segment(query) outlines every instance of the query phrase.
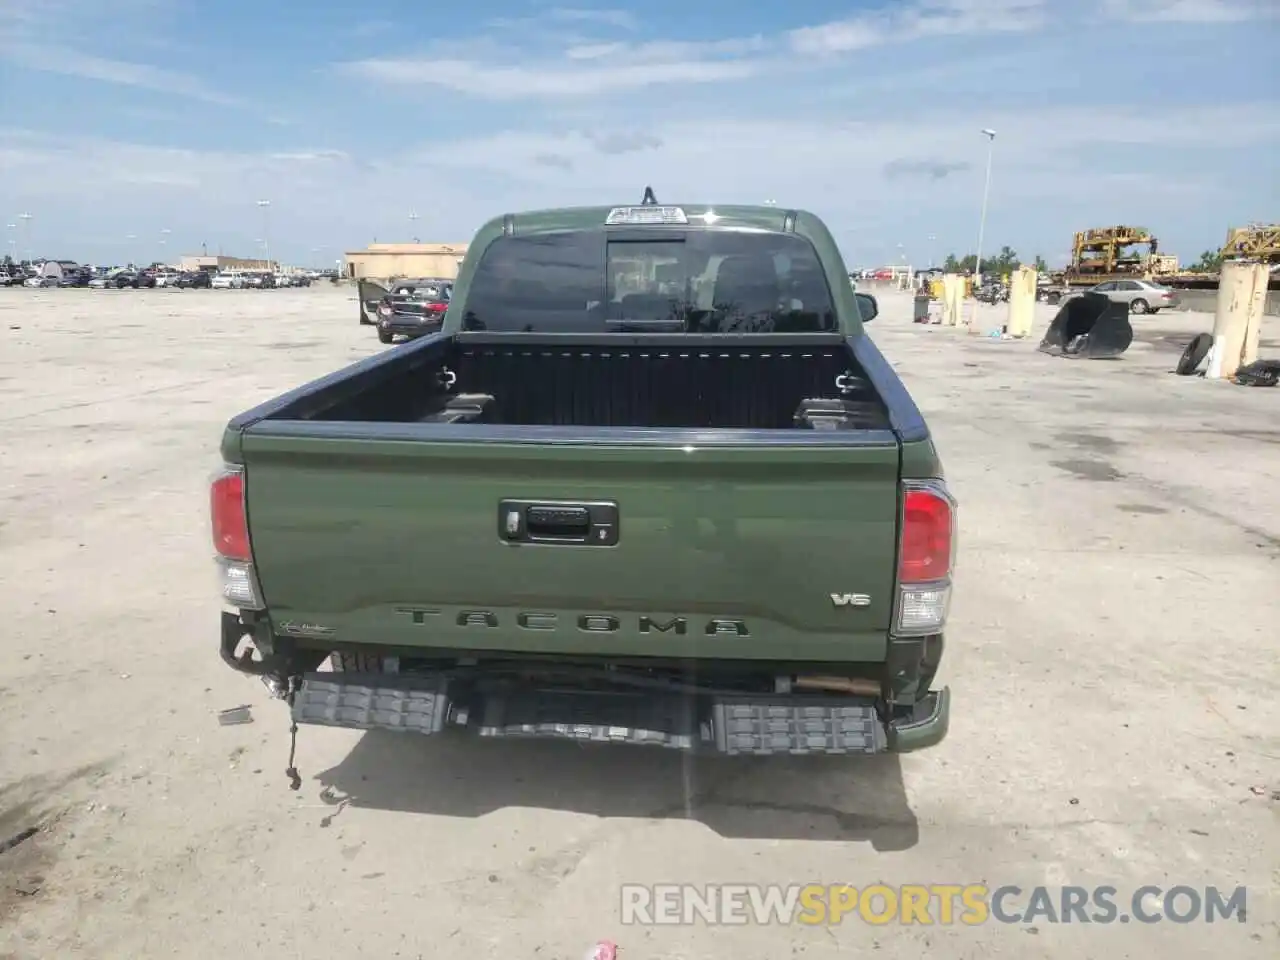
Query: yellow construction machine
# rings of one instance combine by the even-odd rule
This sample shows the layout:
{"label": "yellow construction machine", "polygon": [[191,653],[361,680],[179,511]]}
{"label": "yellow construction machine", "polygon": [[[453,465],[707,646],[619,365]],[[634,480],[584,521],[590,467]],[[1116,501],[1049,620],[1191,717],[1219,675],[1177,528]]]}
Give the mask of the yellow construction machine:
{"label": "yellow construction machine", "polygon": [[1224,259],[1251,259],[1273,264],[1280,263],[1280,224],[1253,223],[1243,227],[1234,227],[1229,229],[1226,241],[1220,251],[1220,256]]}
{"label": "yellow construction machine", "polygon": [[1158,254],[1158,240],[1143,227],[1115,226],[1087,230],[1075,233],[1072,260],[1066,272],[1075,276],[1108,276],[1118,274],[1144,274],[1147,270],[1147,261]]}

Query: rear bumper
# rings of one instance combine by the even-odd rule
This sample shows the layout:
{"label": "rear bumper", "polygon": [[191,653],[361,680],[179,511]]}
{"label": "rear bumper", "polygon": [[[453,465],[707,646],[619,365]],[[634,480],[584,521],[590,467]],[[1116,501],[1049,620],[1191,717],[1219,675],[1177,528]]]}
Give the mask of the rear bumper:
{"label": "rear bumper", "polygon": [[291,709],[297,723],[367,730],[378,729],[436,734],[449,730],[489,738],[559,739],[658,746],[688,751],[736,755],[820,754],[841,755],[913,752],[940,744],[949,731],[950,689],[927,690],[942,655],[943,637],[898,638],[891,642],[884,669],[899,697],[915,699],[909,713],[899,709],[890,719],[882,715],[883,701],[875,697],[815,695],[802,692],[724,696],[713,694],[689,695],[648,690],[582,691],[501,686],[429,673],[399,673],[399,659],[386,657],[387,671],[376,673],[312,672],[328,654],[323,650],[296,650],[290,641],[274,637],[267,622],[247,623],[236,612],[221,612],[220,657],[228,667],[243,674],[283,679],[302,674]]}
{"label": "rear bumper", "polygon": [[405,336],[411,338],[416,338],[433,334],[439,332],[441,325],[441,321],[434,321],[427,323],[422,323],[415,320],[380,320],[376,323],[380,331],[396,336]]}
{"label": "rear bumper", "polygon": [[489,739],[547,739],[654,746],[687,752],[729,755],[862,755],[911,752],[938,744],[948,732],[950,699],[948,688],[927,694],[908,717],[885,722],[872,698],[795,695],[686,696],[677,694],[551,690],[459,691],[446,677],[431,675],[313,673],[304,676],[291,708],[296,723],[366,730],[376,729],[437,735],[449,730]]}

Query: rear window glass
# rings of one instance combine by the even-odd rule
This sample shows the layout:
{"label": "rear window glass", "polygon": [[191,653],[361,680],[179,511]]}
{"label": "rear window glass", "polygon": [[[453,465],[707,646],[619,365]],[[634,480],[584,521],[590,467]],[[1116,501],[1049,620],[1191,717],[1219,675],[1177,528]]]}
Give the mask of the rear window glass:
{"label": "rear window glass", "polygon": [[672,332],[711,333],[823,332],[837,330],[831,294],[812,244],[796,235],[718,231],[663,232],[650,236],[589,231],[497,239],[488,247],[475,273],[465,304],[462,329],[504,332]]}

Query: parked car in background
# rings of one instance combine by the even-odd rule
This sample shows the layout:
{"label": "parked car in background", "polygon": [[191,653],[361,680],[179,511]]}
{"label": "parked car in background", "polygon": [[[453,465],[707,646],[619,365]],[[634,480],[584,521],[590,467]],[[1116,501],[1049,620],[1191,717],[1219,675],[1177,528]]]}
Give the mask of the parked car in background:
{"label": "parked car in background", "polygon": [[89,268],[79,268],[71,271],[64,272],[58,283],[58,287],[69,288],[83,288],[88,287],[93,275]]}
{"label": "parked car in background", "polygon": [[23,284],[24,287],[33,288],[57,287],[59,283],[59,277],[53,276],[32,275],[26,278]]}
{"label": "parked car in background", "polygon": [[275,285],[275,278],[273,274],[254,271],[245,274],[244,279],[243,286],[248,289],[260,289],[273,288]]}
{"label": "parked car in background", "polygon": [[402,293],[390,292],[381,299],[376,310],[378,335],[380,342],[390,345],[398,335],[413,339],[439,331],[452,295],[452,283],[440,282],[415,286]]}
{"label": "parked car in background", "polygon": [[212,277],[207,271],[193,271],[180,273],[173,285],[180,289],[207,289],[211,287]]}
{"label": "parked car in background", "polygon": [[170,287],[175,286],[178,279],[181,274],[176,271],[168,270],[166,271],[157,271],[155,274],[155,287]]}
{"label": "parked car in background", "polygon": [[245,285],[245,278],[243,274],[232,271],[227,272],[220,272],[212,278],[211,285],[212,289],[242,289]]}
{"label": "parked car in background", "polygon": [[1126,303],[1131,313],[1140,315],[1149,313],[1154,314],[1163,309],[1171,309],[1180,305],[1180,298],[1174,290],[1157,283],[1142,279],[1124,279],[1103,282],[1084,290],[1072,291],[1063,296],[1059,302],[1064,302],[1086,292],[1099,293],[1113,301]]}

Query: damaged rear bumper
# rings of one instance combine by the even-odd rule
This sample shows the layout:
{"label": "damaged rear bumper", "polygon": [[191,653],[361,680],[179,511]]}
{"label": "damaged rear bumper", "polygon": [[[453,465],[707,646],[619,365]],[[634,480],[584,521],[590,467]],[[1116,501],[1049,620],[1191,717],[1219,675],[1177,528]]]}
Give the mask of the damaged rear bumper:
{"label": "damaged rear bumper", "polygon": [[[598,690],[485,687],[440,674],[409,672],[313,672],[328,655],[323,651],[293,649],[289,641],[274,637],[267,622],[246,622],[240,614],[222,612],[220,655],[228,667],[243,674],[275,678],[283,688],[286,678],[299,677],[291,703],[296,723],[365,730],[380,729],[436,735],[449,731],[491,739],[550,739],[657,746],[685,751],[737,755],[847,755],[909,752],[934,746],[947,737],[951,696],[948,687],[916,694],[913,708],[883,717],[883,701],[870,696],[825,695],[796,692],[781,694],[695,695],[653,690]],[[885,669],[920,686],[928,684],[941,652],[941,637],[895,641]]]}
{"label": "damaged rear bumper", "polygon": [[924,695],[909,715],[885,722],[874,698],[787,695],[691,696],[652,692],[556,690],[454,691],[445,676],[407,674],[310,673],[304,676],[293,702],[293,719],[298,723],[367,730],[380,729],[436,735],[451,729],[489,739],[549,739],[656,746],[685,751],[737,755],[848,755],[909,752],[938,744],[946,735],[951,697],[947,688]]}

